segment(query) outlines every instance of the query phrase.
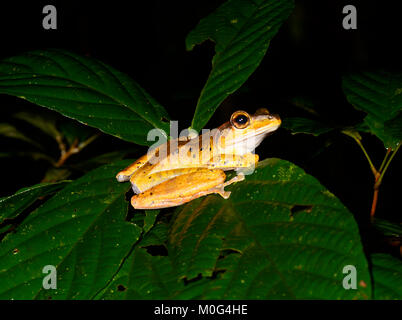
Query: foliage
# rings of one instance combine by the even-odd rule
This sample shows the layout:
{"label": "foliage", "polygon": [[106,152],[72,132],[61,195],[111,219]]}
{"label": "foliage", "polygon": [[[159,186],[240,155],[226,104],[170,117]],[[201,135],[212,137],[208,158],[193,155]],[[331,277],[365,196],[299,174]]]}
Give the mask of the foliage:
{"label": "foliage", "polygon": [[402,265],[400,260],[386,254],[372,254],[373,271],[372,269],[374,284],[375,282],[374,298],[380,300],[386,300],[390,299],[397,300],[402,300]]}
{"label": "foliage", "polygon": [[[402,73],[380,70],[368,72],[358,72],[344,76],[343,81],[343,90],[347,99],[356,109],[364,111],[366,115],[363,120],[352,127],[337,128],[328,124],[307,118],[291,118],[286,120],[284,126],[295,134],[300,133],[305,133],[312,134],[316,136],[323,134],[335,129],[354,139],[363,152],[369,164],[374,177],[374,192],[372,206],[370,214],[371,219],[374,219],[378,198],[379,188],[385,173],[401,145],[402,137],[402,124],[401,120],[402,108]],[[386,150],[386,153],[380,167],[376,167],[362,144],[362,135],[359,133],[369,133],[374,135],[382,141]]]}
{"label": "foliage", "polygon": [[134,81],[124,74],[99,61],[65,51],[53,49],[45,51],[34,51],[3,60],[0,65],[0,92],[17,96],[37,104],[59,112],[64,115],[101,130],[117,137],[140,144],[147,144],[146,135],[151,128],[169,129],[166,120],[168,116],[165,110]]}
{"label": "foliage", "polygon": [[[366,255],[354,217],[338,198],[302,169],[290,162],[274,158],[261,161],[252,175],[248,175],[245,181],[229,187],[231,197],[225,200],[215,194],[195,200],[174,210],[133,210],[129,205],[129,184],[117,183],[115,174],[134,160],[121,160],[126,152],[107,153],[80,164],[85,174],[73,181],[65,181],[68,159],[73,154],[78,153],[100,135],[96,130],[139,145],[148,145],[146,133],[153,128],[167,129],[168,112],[133,80],[121,72],[97,60],[62,50],[40,50],[9,58],[0,62],[0,93],[13,95],[58,112],[85,125],[23,113],[15,114],[15,118],[28,123],[50,137],[59,146],[60,156],[55,157],[15,126],[5,123],[0,126],[0,134],[24,141],[35,149],[30,156],[48,160],[51,166],[42,183],[24,189],[11,196],[0,199],[0,231],[3,237],[0,243],[0,298],[5,299],[388,299],[401,299],[401,261],[386,254]],[[272,39],[293,8],[293,0],[259,0],[254,2],[229,0],[200,22],[185,40],[188,50],[210,38],[216,43],[211,72],[196,105],[192,127],[200,131],[224,99],[239,88],[259,65]],[[369,160],[378,186],[400,144],[401,94],[402,81],[400,75],[381,71],[346,76],[343,85],[347,99],[357,108],[366,112],[368,116],[353,128],[336,128],[317,119],[294,118],[284,122],[286,127],[296,133],[324,134],[334,130],[342,131],[357,141]],[[376,170],[361,143],[363,131],[373,133],[389,148],[382,166]],[[57,290],[43,290],[43,267],[47,265],[57,266]],[[354,265],[358,271],[357,290],[345,290],[342,284],[345,265]],[[2,228],[11,221],[15,222],[13,232]]]}
{"label": "foliage", "polygon": [[373,72],[362,72],[345,76],[343,82],[343,86],[345,94],[348,100],[354,107],[367,113],[363,123],[368,126],[370,132],[379,138],[384,144],[385,148],[389,148],[396,149],[401,141],[402,129],[401,115],[402,109],[402,73],[395,73],[381,70]]}
{"label": "foliage", "polygon": [[189,51],[196,45],[208,39],[213,40],[216,44],[216,53],[212,61],[212,69],[207,81],[200,95],[191,126],[198,131],[205,125],[223,100],[241,86],[258,66],[265,54],[272,38],[277,32],[282,23],[289,15],[293,7],[293,1],[285,0],[261,0],[255,1],[229,0],[210,15],[200,21],[196,28],[189,33],[186,40],[186,46]]}

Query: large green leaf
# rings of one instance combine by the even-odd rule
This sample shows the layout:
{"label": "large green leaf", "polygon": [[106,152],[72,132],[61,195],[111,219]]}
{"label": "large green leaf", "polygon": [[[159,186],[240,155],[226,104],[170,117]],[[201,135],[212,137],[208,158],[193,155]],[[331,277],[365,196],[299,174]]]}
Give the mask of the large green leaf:
{"label": "large green leaf", "polygon": [[[189,204],[179,209],[170,231],[168,247],[178,273],[183,278],[192,279],[200,275],[208,277],[218,272],[219,281],[214,282],[213,289],[205,293],[205,298],[257,299],[266,298],[299,298],[342,299],[367,298],[371,296],[370,277],[357,226],[352,215],[333,194],[327,190],[315,179],[293,164],[277,159],[270,159],[260,163],[255,173],[231,188],[232,194],[228,201],[214,195]],[[358,290],[345,290],[342,285],[344,275],[342,271],[345,265],[354,265],[359,271],[360,285]]]}
{"label": "large green leaf", "polygon": [[107,133],[123,139],[145,145],[152,143],[146,141],[148,131],[153,128],[159,128],[168,131],[169,127],[165,120],[169,117],[165,110],[134,81],[126,75],[107,65],[95,59],[81,56],[70,52],[55,49],[43,51],[34,51],[0,61],[0,92],[16,96],[59,112],[64,115],[99,129]]}
{"label": "large green leaf", "polygon": [[402,111],[399,111],[395,117],[391,119],[386,121],[384,124],[384,130],[386,135],[392,137],[395,141],[399,141],[399,144],[402,140]]}
{"label": "large green leaf", "polygon": [[62,181],[55,183],[43,183],[35,185],[30,187],[24,188],[18,191],[13,195],[1,198],[0,199],[0,224],[6,218],[13,218],[27,208],[32,204],[40,197],[48,195],[57,191],[61,189],[67,185],[71,181]]}
{"label": "large green leaf", "polygon": [[113,281],[101,296],[102,299],[155,299],[159,300],[170,299],[194,299],[201,298],[202,291],[209,282],[207,278],[187,285],[179,278],[173,264],[168,256],[153,256],[147,253],[145,249],[137,247],[131,255]]}
{"label": "large green leaf", "polygon": [[402,107],[402,73],[393,73],[385,71],[375,71],[373,72],[364,72],[347,75],[343,79],[343,89],[349,102],[357,109],[364,111],[368,114],[364,119],[365,124],[368,126],[372,134],[376,135],[384,144],[386,148],[390,147],[395,149],[402,137],[402,119],[401,115]]}
{"label": "large green leaf", "polygon": [[206,124],[222,101],[229,95],[235,91],[243,84],[259,65],[267,50],[270,41],[277,32],[282,23],[289,15],[293,7],[293,0],[257,0],[253,1],[239,0],[228,0],[211,14],[200,21],[196,28],[189,33],[186,39],[187,50],[191,50],[196,45],[210,39],[216,43],[215,49],[216,53],[212,61],[212,70],[199,98],[191,127],[198,131]]}
{"label": "large green leaf", "polygon": [[388,300],[393,299],[398,300],[402,300],[402,261],[390,255],[386,254],[374,254],[371,256],[372,262],[372,270],[374,287],[373,290],[374,298],[378,300]]}
{"label": "large green leaf", "polygon": [[[177,209],[168,233],[167,246],[168,256],[153,256],[140,247],[153,244],[149,239],[140,243],[104,294],[102,298],[177,299],[358,299],[371,298],[371,280],[366,259],[361,244],[358,228],[351,214],[336,197],[323,187],[317,180],[289,162],[277,159],[269,159],[260,163],[253,175],[247,176],[246,180],[228,188],[233,192],[227,201],[214,194],[194,201]],[[347,290],[343,288],[344,268],[348,265],[354,265],[358,271],[358,290]],[[154,227],[149,233],[151,239],[157,244],[161,236],[151,236],[158,229]]]}
{"label": "large green leaf", "polygon": [[[127,213],[127,203],[125,199],[125,194],[128,188],[126,184],[119,184],[115,179],[115,174],[131,162],[126,160],[96,169],[70,184],[32,213],[14,232],[7,235],[3,240],[0,246],[0,299],[11,299],[54,298],[61,299],[88,299],[95,295],[97,291],[102,289],[113,276],[135,242],[139,239],[141,228],[124,220]],[[57,290],[46,290],[42,288],[42,282],[45,275],[41,270],[47,265],[54,265],[57,269]]]}

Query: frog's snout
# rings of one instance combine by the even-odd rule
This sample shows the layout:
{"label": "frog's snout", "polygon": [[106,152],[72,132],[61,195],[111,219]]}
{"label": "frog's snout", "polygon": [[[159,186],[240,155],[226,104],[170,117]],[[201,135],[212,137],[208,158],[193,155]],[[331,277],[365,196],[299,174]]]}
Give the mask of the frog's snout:
{"label": "frog's snout", "polygon": [[280,116],[277,114],[271,114],[270,113],[269,118],[272,122],[274,124],[278,126],[278,127],[280,126],[282,121],[281,120]]}

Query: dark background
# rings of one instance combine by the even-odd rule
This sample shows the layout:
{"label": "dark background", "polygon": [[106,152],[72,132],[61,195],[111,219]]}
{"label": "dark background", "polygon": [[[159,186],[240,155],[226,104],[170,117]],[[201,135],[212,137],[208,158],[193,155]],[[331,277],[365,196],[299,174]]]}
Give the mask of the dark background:
{"label": "dark background", "polygon": [[[0,4],[1,59],[33,49],[62,48],[99,59],[130,75],[167,109],[172,119],[178,120],[182,128],[189,126],[199,94],[209,74],[215,46],[209,41],[189,52],[185,51],[185,36],[201,20],[224,1],[176,1],[154,0],[146,1],[72,2],[50,1],[16,1]],[[351,125],[364,118],[364,113],[357,111],[347,103],[341,88],[341,76],[348,72],[382,67],[401,71],[402,59],[401,41],[402,21],[397,1],[380,1],[296,0],[296,6],[291,16],[273,39],[262,63],[243,86],[223,103],[206,127],[213,128],[228,120],[234,110],[243,109],[252,113],[258,108],[265,107],[285,118],[291,116],[309,116],[291,103],[291,98],[300,97],[311,100],[323,120],[340,125]],[[372,198],[373,177],[362,152],[352,139],[339,133],[332,133],[317,137],[306,135],[291,135],[286,129],[280,129],[266,140],[257,150],[260,158],[277,157],[292,161],[314,176],[343,202],[353,213],[363,230],[368,221]],[[47,167],[46,163],[25,158],[0,158],[1,173],[0,196],[8,195],[23,187],[39,183]],[[376,217],[401,222],[399,205],[402,152],[398,152],[386,174],[380,190]],[[44,109],[17,98],[0,95],[0,122],[12,122],[11,114],[17,111]],[[86,156],[96,155],[101,150],[115,150],[129,144],[104,135],[86,150]],[[382,141],[365,133],[363,142],[375,165],[379,166],[385,153]],[[58,13],[58,30],[44,30],[42,26],[42,8],[49,3],[55,5]],[[349,3],[357,7],[357,30],[344,30],[342,26],[343,15],[342,8]],[[0,152],[27,148],[26,144],[17,140],[0,137]],[[58,153],[57,145],[50,145],[51,152]],[[47,138],[31,136],[42,141]]]}

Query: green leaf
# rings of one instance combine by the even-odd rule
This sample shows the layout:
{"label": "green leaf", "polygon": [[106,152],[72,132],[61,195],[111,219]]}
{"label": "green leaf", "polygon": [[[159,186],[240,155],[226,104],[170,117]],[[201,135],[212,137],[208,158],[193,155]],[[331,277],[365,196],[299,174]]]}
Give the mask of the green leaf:
{"label": "green leaf", "polygon": [[385,134],[392,137],[397,141],[401,142],[402,140],[402,112],[398,112],[398,113],[393,119],[389,120],[384,123],[384,130]]}
{"label": "green leaf", "polygon": [[44,160],[52,164],[54,164],[56,161],[54,159],[47,155],[43,153],[39,152],[34,152],[24,151],[22,152],[0,152],[0,158],[5,158],[22,157],[26,157],[30,158],[34,160]]}
{"label": "green leaf", "polygon": [[145,234],[146,233],[153,227],[160,210],[145,210],[144,227],[143,226]]}
{"label": "green leaf", "polygon": [[[269,159],[260,163],[253,175],[247,176],[246,180],[231,187],[232,194],[227,201],[213,194],[177,208],[170,227],[167,240],[168,255],[153,256],[141,247],[162,244],[164,231],[156,226],[146,235],[126,261],[101,297],[107,299],[305,299],[359,299],[371,297],[371,280],[367,263],[360,240],[359,231],[353,217],[334,195],[320,185],[318,181],[291,163],[277,159]],[[359,270],[358,277],[358,290],[344,290],[343,285],[343,268],[347,265],[354,265]]]}
{"label": "green leaf", "polygon": [[39,184],[19,190],[13,195],[1,198],[0,199],[0,224],[5,218],[9,219],[15,217],[25,209],[35,202],[39,198],[51,194],[65,187],[71,181],[61,181],[56,183],[43,183]]}
{"label": "green leaf", "polygon": [[137,150],[135,148],[132,148],[128,149],[123,149],[116,151],[107,152],[88,159],[80,161],[71,165],[73,167],[76,169],[86,171],[90,171],[90,170],[100,166],[106,164],[120,160],[122,160],[127,154],[132,153]]}
{"label": "green leaf", "polygon": [[390,255],[386,254],[371,254],[372,264],[372,271],[374,287],[373,289],[374,299],[379,300],[402,300],[402,261]]}
{"label": "green leaf", "polygon": [[95,59],[78,55],[67,51],[54,49],[43,51],[34,51],[0,61],[0,93],[10,94],[59,112],[64,115],[123,139],[144,145],[150,144],[146,139],[148,131],[154,128],[159,128],[168,132],[169,128],[167,121],[168,115],[164,108],[159,104],[134,81],[126,75],[107,65]]}
{"label": "green leaf", "polygon": [[316,103],[312,102],[314,101],[308,98],[304,97],[299,96],[301,97],[294,97],[289,99],[289,102],[294,106],[315,116],[319,116],[319,115],[316,109],[317,109]]}
{"label": "green leaf", "polygon": [[386,236],[393,237],[398,237],[402,239],[402,223],[397,224],[383,219],[375,218],[373,224],[373,226]]}
{"label": "green leaf", "polygon": [[57,130],[56,123],[56,119],[50,115],[43,113],[37,113],[29,112],[23,111],[25,112],[20,112],[13,115],[16,118],[24,121],[39,129],[51,137],[57,140],[61,136],[59,131]]}
{"label": "green leaf", "polygon": [[[151,246],[162,246],[167,238],[168,229],[166,223],[159,222],[153,226],[149,232],[145,233],[137,247],[123,263],[123,264],[119,270],[113,277],[112,281],[104,288],[96,298],[99,299],[127,299],[128,297],[127,287],[131,276],[136,274],[136,270],[130,271],[133,267],[140,268],[141,272],[145,269],[144,265],[145,261],[152,262],[152,259],[157,265],[159,260],[166,261],[168,262],[168,257],[155,257],[145,254],[145,250],[140,248]],[[150,277],[141,279],[144,281],[153,281],[154,276],[151,275]],[[144,293],[145,286],[139,289],[142,294],[149,295],[149,291]],[[154,210],[155,212],[159,212],[159,210]],[[171,271],[171,275],[175,276]],[[151,213],[151,210],[147,211]]]}
{"label": "green leaf", "polygon": [[361,135],[360,135],[359,131],[354,128],[347,128],[341,131],[341,132],[346,135],[356,140],[361,141],[362,139]]}
{"label": "green leaf", "polygon": [[186,50],[192,50],[194,46],[209,39],[215,42],[215,49],[216,53],[212,61],[212,70],[199,98],[192,122],[192,128],[198,131],[205,125],[223,100],[242,85],[260,64],[268,48],[270,41],[278,31],[281,25],[287,18],[292,10],[294,5],[292,0],[258,0],[254,1],[236,0],[229,0],[208,16],[200,21],[196,28],[189,33],[186,39]]}
{"label": "green leaf", "polygon": [[322,123],[315,120],[305,118],[295,117],[291,117],[283,119],[282,127],[289,130],[294,134],[304,133],[305,134],[311,134],[315,136],[319,136],[320,135],[328,132],[334,129],[334,128]]}
{"label": "green leaf", "polygon": [[113,281],[104,292],[101,298],[104,299],[150,299],[154,300],[169,299],[198,299],[204,287],[209,281],[205,279],[186,285],[182,280],[177,277],[177,273],[169,257],[165,256],[153,256],[147,253],[144,249],[137,247],[131,255]]}
{"label": "green leaf", "polygon": [[64,168],[58,168],[50,167],[46,172],[44,177],[42,180],[42,182],[54,182],[67,179],[68,178],[69,178],[72,172],[68,169]]}
{"label": "green leaf", "polygon": [[[259,164],[254,174],[247,176],[246,180],[229,188],[233,192],[227,201],[216,195],[196,200],[178,209],[169,233],[168,250],[179,278],[191,280],[200,276],[216,278],[210,285],[210,290],[206,290],[202,298],[211,299],[358,299],[371,297],[370,277],[357,226],[352,215],[333,194],[328,191],[315,179],[293,164],[279,159],[268,159]],[[344,277],[343,268],[347,265],[354,265],[359,271],[359,286],[357,290],[344,290],[342,283]]]}
{"label": "green leaf", "polygon": [[60,130],[70,146],[76,141],[81,142],[87,139],[92,135],[94,134],[94,130],[91,128],[72,121],[64,121],[66,122],[62,122],[59,126]]}
{"label": "green leaf", "polygon": [[150,230],[149,232],[145,233],[144,237],[143,237],[139,246],[143,247],[160,245],[164,245],[167,239],[168,227],[166,223],[161,222],[157,222]]}
{"label": "green leaf", "polygon": [[31,139],[21,132],[16,128],[12,125],[7,123],[0,123],[0,135],[3,136],[24,141],[36,147],[41,148],[41,146],[35,141]]}
{"label": "green leaf", "polygon": [[[115,273],[135,242],[139,239],[141,229],[133,224],[124,220],[127,213],[128,202],[124,201],[128,186],[115,181],[115,174],[133,161],[126,160],[117,163],[104,166],[94,170],[73,182],[45,203],[24,220],[14,233],[9,233],[3,240],[0,247],[0,299],[30,299],[34,298],[45,299],[89,299],[105,286]],[[57,290],[43,290],[42,283],[44,276],[42,270],[45,265],[54,265],[57,269]]]}
{"label": "green leaf", "polygon": [[402,137],[401,128],[402,94],[402,73],[393,73],[381,70],[382,71],[356,73],[343,77],[343,89],[348,100],[354,107],[367,113],[364,122],[369,128],[371,133],[377,136],[384,144],[386,148],[390,147],[395,149]]}

